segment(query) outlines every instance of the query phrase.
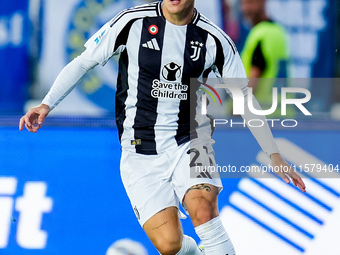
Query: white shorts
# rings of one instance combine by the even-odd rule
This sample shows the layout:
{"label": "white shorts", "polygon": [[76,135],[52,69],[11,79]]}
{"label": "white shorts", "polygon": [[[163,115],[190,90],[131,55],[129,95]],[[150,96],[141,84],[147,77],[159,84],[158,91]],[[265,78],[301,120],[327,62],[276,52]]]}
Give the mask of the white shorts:
{"label": "white shorts", "polygon": [[[204,148],[190,148],[189,142],[158,155],[146,155],[124,150],[123,149],[120,167],[122,180],[126,191],[137,218],[141,226],[155,214],[164,209],[172,206],[179,207],[179,203],[183,201],[186,191],[191,187],[198,184],[207,183],[217,187],[222,191],[222,183],[217,172],[216,174],[207,176],[206,174],[195,173],[194,165],[198,165],[197,160],[206,161],[199,164],[215,164],[214,156],[214,152],[212,148],[213,141],[209,144],[205,143]],[[197,159],[197,151],[199,151],[200,157]],[[191,172],[189,165],[191,165]]]}

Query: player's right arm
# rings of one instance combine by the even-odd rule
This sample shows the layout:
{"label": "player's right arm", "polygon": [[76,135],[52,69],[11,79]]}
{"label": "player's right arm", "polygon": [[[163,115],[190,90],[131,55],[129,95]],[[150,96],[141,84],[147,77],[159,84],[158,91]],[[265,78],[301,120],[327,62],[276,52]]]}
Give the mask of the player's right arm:
{"label": "player's right arm", "polygon": [[[89,39],[85,44],[86,50],[79,56],[70,62],[61,72],[54,83],[40,106],[33,108],[20,120],[19,129],[22,130],[25,125],[29,131],[36,132],[41,126],[42,122],[49,112],[53,110],[73,89],[81,78],[91,69],[100,63],[103,67],[113,55],[118,55],[124,51],[126,45],[129,32],[132,26],[135,21],[146,16],[154,17],[158,15],[157,10],[158,3],[153,3],[137,9],[131,9],[125,10],[118,14],[112,20],[108,22]],[[47,112],[47,107],[49,108]]]}
{"label": "player's right arm", "polygon": [[85,43],[86,50],[81,55],[74,59],[67,65],[63,69],[58,76],[48,93],[43,100],[41,105],[31,109],[20,119],[19,126],[19,130],[22,131],[24,126],[31,132],[36,133],[42,125],[43,122],[48,113],[54,109],[74,88],[79,80],[91,69],[99,64],[104,65],[113,55],[118,54],[123,50],[119,48],[116,42],[116,39],[122,29],[122,26],[110,26],[111,22],[108,22],[95,34]]}
{"label": "player's right arm", "polygon": [[55,107],[71,92],[78,82],[87,72],[99,63],[88,57],[88,51],[86,50],[78,57],[73,60],[66,66],[63,69],[55,81],[50,90],[43,100],[41,105],[30,109],[20,120],[19,125],[19,130],[22,131],[25,125],[28,131],[36,133],[40,128],[45,118],[51,110]]}

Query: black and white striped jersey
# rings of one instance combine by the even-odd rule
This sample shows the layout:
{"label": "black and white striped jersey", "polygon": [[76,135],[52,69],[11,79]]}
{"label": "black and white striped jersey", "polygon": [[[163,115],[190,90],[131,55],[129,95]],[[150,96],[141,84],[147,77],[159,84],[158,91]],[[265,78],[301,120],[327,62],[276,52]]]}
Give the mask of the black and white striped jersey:
{"label": "black and white striped jersey", "polygon": [[[162,1],[136,7],[123,11],[106,24],[85,43],[86,50],[92,59],[103,65],[114,55],[120,55],[116,99],[116,119],[122,148],[144,154],[156,154],[179,145],[190,140],[190,89],[198,89],[190,85],[190,79],[206,77],[212,70],[217,77],[232,78],[246,78],[243,66],[238,53],[232,41],[224,32],[205,17],[196,11],[190,24],[182,26],[175,25],[166,20],[162,13]],[[198,127],[203,126],[206,120],[199,122]],[[197,133],[197,129],[192,131]]]}

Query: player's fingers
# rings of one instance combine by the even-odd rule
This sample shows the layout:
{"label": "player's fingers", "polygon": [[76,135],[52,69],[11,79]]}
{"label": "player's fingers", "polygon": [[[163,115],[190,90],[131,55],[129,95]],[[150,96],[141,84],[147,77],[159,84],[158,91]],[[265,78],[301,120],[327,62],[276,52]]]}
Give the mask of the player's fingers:
{"label": "player's fingers", "polygon": [[36,133],[41,126],[42,125],[40,125],[36,123],[28,125],[28,123],[25,123],[25,126],[27,130],[31,132]]}
{"label": "player's fingers", "polygon": [[302,177],[299,177],[296,179],[297,185],[300,189],[301,191],[306,192],[306,188],[305,184],[301,178]]}
{"label": "player's fingers", "polygon": [[31,128],[32,126],[32,124],[29,117],[28,118],[27,114],[23,117],[24,119],[24,120],[26,127]]}
{"label": "player's fingers", "polygon": [[302,192],[306,192],[306,188],[303,182],[297,182],[297,186]]}
{"label": "player's fingers", "polygon": [[295,181],[293,182],[297,184],[299,183],[304,185],[304,183],[302,179],[299,175],[294,172],[290,174],[291,178]]}
{"label": "player's fingers", "polygon": [[299,184],[298,186],[302,192],[306,192],[306,188],[303,184],[303,186]]}
{"label": "player's fingers", "polygon": [[38,123],[40,126],[43,122],[47,114],[45,113],[40,113],[38,119]]}
{"label": "player's fingers", "polygon": [[292,181],[293,179],[293,184],[296,186],[298,186],[298,181],[297,180],[293,178]]}
{"label": "player's fingers", "polygon": [[24,127],[25,122],[24,117],[21,117],[20,119],[19,126],[19,130],[22,131]]}
{"label": "player's fingers", "polygon": [[33,127],[34,132],[36,133],[41,127],[41,125],[39,124],[35,124]]}
{"label": "player's fingers", "polygon": [[298,187],[302,192],[306,192],[306,188],[305,184],[302,179],[298,174],[294,173],[293,173],[290,175],[294,183],[294,185]]}
{"label": "player's fingers", "polygon": [[32,126],[30,126],[26,123],[25,122],[25,126],[28,131],[33,132],[34,132],[32,128]]}
{"label": "player's fingers", "polygon": [[286,176],[282,178],[284,179],[283,180],[288,184],[290,183],[290,179]]}
{"label": "player's fingers", "polygon": [[288,177],[285,173],[280,171],[279,173],[278,171],[278,175],[288,184],[290,183],[290,179]]}

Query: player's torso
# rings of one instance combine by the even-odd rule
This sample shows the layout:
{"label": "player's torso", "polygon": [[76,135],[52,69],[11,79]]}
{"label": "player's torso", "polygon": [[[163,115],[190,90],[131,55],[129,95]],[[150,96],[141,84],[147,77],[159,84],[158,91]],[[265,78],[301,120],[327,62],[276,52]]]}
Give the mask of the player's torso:
{"label": "player's torso", "polygon": [[167,21],[162,17],[153,17],[136,20],[132,25],[128,35],[125,52],[122,53],[120,63],[120,76],[118,80],[118,95],[125,90],[125,101],[117,101],[118,112],[125,113],[118,117],[118,125],[122,124],[121,131],[122,148],[136,150],[142,153],[153,154],[181,144],[189,139],[190,123],[190,90],[194,89],[189,79],[201,77],[213,64],[215,60],[215,53],[209,51],[213,42],[206,31],[191,23],[186,26],[177,26]]}

